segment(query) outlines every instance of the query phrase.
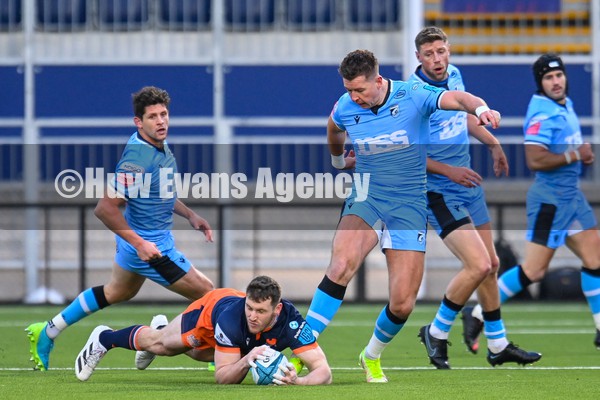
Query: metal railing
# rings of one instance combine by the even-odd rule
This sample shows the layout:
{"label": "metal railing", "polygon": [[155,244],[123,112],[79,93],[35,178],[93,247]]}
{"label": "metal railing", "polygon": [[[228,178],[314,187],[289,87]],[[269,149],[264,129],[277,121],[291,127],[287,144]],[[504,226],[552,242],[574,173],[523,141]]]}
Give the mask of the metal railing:
{"label": "metal railing", "polygon": [[[216,234],[215,246],[202,244],[202,239],[187,227],[184,221],[174,226],[177,247],[219,286],[239,284],[241,288],[245,278],[230,278],[262,273],[279,274],[293,298],[304,301],[309,300],[329,261],[331,243],[340,209],[339,202],[285,203],[248,202],[235,204],[223,204],[216,201],[188,204],[210,221]],[[36,265],[40,279],[35,285],[49,287],[62,284],[67,298],[72,298],[93,283],[101,284],[108,278],[114,252],[114,235],[93,216],[92,211],[95,205],[90,203],[40,203],[36,204],[0,204],[0,214],[12,217],[3,219],[0,244],[0,275],[12,274],[13,278],[0,280],[1,301],[21,301],[27,295],[20,285],[25,286],[23,269],[25,247],[21,236],[27,233],[23,217],[28,211],[37,210],[41,255]],[[495,238],[506,240],[521,255],[524,241],[524,201],[492,201],[488,202],[493,221]],[[368,288],[387,287],[385,260],[377,249],[369,256],[354,283],[348,300],[363,301],[380,300],[381,293]],[[430,286],[446,285],[439,279],[446,279],[447,275],[436,276],[435,271],[459,267],[460,263],[445,247],[433,232],[428,237],[427,268]],[[564,249],[559,252],[553,264],[577,266],[579,261]],[[231,212],[235,221],[229,232],[222,229],[227,212]],[[233,235],[233,251],[226,249],[226,234]],[[424,291],[423,298],[435,298],[441,294]],[[600,201],[591,201],[595,211],[600,214]],[[161,293],[153,292],[151,299],[160,298]],[[226,263],[224,257],[232,257],[234,262]]]}

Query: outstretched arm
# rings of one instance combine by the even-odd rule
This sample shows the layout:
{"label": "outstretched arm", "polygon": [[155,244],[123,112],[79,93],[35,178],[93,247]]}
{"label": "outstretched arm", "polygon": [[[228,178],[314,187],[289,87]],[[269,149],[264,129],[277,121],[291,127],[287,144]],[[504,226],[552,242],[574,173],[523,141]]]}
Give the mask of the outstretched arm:
{"label": "outstretched arm", "polygon": [[490,109],[482,99],[467,92],[459,91],[445,91],[442,95],[440,102],[440,108],[446,110],[450,110],[465,111],[477,117],[479,124],[484,126],[490,124],[494,129],[499,126],[500,118],[500,112]]}

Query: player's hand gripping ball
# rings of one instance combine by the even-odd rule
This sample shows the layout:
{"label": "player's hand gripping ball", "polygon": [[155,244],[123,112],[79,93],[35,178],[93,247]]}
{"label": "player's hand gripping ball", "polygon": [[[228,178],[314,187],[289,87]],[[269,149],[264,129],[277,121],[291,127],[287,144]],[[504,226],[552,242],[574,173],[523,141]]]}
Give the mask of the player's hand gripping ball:
{"label": "player's hand gripping ball", "polygon": [[284,367],[289,363],[285,355],[273,349],[268,349],[254,361],[254,366],[251,367],[251,372],[253,380],[257,385],[269,385],[273,384],[273,376],[280,371],[280,366]]}

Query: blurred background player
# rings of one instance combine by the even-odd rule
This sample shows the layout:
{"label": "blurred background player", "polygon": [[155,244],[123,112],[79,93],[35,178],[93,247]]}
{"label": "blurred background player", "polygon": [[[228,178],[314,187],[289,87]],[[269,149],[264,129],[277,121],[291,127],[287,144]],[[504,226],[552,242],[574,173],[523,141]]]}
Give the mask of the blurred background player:
{"label": "blurred background player", "polygon": [[[568,81],[564,64],[557,54],[542,54],[533,65],[533,73],[537,88],[529,103],[524,124],[525,152],[528,167],[535,172],[535,179],[527,194],[527,227],[525,259],[521,265],[517,265],[503,273],[499,278],[500,300],[504,302],[517,294],[532,283],[540,281],[544,276],[557,249],[564,244],[582,261],[581,286],[591,311],[596,328],[595,346],[600,349],[600,242],[595,215],[580,187],[581,164],[590,165],[594,162],[594,155],[590,143],[583,143],[579,122],[568,94]],[[471,314],[472,325],[477,327],[481,306],[477,305]],[[476,328],[465,332],[471,342],[476,341],[479,332]]]}
{"label": "blurred background player", "polygon": [[[176,175],[177,167],[175,159],[166,141],[169,125],[169,111],[170,97],[166,91],[155,87],[145,87],[133,95],[134,122],[138,130],[131,135],[116,169],[117,182],[109,182],[112,195],[107,194],[96,204],[95,215],[116,235],[117,249],[109,282],[105,285],[90,288],[79,294],[74,301],[48,322],[35,323],[26,328],[30,341],[30,352],[36,369],[45,370],[49,369],[49,355],[53,348],[55,338],[67,327],[87,316],[110,305],[129,300],[136,295],[147,278],[190,300],[198,299],[213,288],[213,284],[204,274],[197,270],[175,246],[171,231],[174,213],[187,219],[192,227],[203,232],[207,241],[212,242],[212,230],[208,222],[183,204],[175,195],[168,198],[161,198],[160,176],[162,168]],[[134,178],[136,173],[151,174],[150,192],[147,197],[139,195],[140,185]],[[124,215],[119,209],[125,205]]]}
{"label": "blurred background player", "polygon": [[[153,353],[157,355],[170,356],[184,353],[199,361],[215,361],[215,378],[218,384],[239,384],[246,376],[254,361],[270,348],[281,351],[289,347],[307,367],[310,373],[300,378],[291,364],[278,375],[276,384],[297,385],[331,384],[331,371],[324,353],[317,343],[310,327],[292,303],[282,298],[280,285],[270,277],[258,276],[249,283],[245,293],[232,289],[216,289],[194,302],[182,313],[161,329],[154,329],[147,326],[137,325],[114,331],[105,325],[95,328],[76,360],[75,369],[77,378],[83,381],[89,379],[98,364],[108,351],[116,347]],[[137,369],[145,369],[150,363],[140,364],[136,356]]]}
{"label": "blurred background player", "polygon": [[[488,362],[493,366],[509,362],[524,364],[535,362],[542,356],[538,353],[527,352],[508,342],[504,325],[501,316],[497,279],[499,260],[494,247],[491,223],[481,183],[482,177],[471,169],[469,146],[469,134],[489,148],[493,161],[493,169],[496,176],[509,173],[508,161],[497,138],[490,132],[473,116],[461,111],[437,110],[430,118],[430,140],[427,152],[427,192],[429,215],[428,220],[445,244],[461,262],[463,267],[448,284],[444,297],[432,323],[421,328],[418,335],[425,346],[431,363],[438,369],[450,369],[447,353],[449,332],[457,316],[476,289],[483,308],[483,316],[488,346]],[[410,79],[448,90],[465,90],[460,70],[456,66],[449,64],[450,48],[447,36],[443,30],[433,26],[422,29],[415,38],[416,56],[420,64]]]}
{"label": "blurred background player", "polygon": [[[389,301],[377,319],[374,332],[368,344],[360,354],[359,361],[366,374],[367,383],[384,383],[388,381],[381,368],[380,357],[384,349],[402,328],[413,310],[423,273],[427,217],[426,186],[426,150],[429,128],[429,116],[439,109],[463,110],[478,116],[479,123],[498,127],[499,113],[489,109],[483,100],[466,92],[445,90],[427,85],[388,80],[379,74],[379,66],[374,54],[367,50],[357,50],[348,54],[341,63],[339,69],[347,93],[341,96],[334,107],[327,124],[327,136],[333,166],[339,169],[356,167],[356,173],[371,175],[366,201],[356,201],[357,191],[355,186],[345,203],[333,241],[331,260],[324,277],[317,289],[307,314],[307,321],[317,335],[323,332],[340,307],[348,284],[368,254],[378,242],[377,224],[383,223],[387,230],[381,241],[388,269]],[[348,133],[354,149],[349,157],[344,158],[344,145]]]}

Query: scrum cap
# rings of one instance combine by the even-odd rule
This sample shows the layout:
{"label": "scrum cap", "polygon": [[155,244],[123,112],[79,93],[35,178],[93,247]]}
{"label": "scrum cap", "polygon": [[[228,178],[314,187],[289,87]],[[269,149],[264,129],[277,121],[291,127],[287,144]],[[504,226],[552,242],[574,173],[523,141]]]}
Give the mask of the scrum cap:
{"label": "scrum cap", "polygon": [[551,71],[558,70],[562,70],[566,75],[566,71],[562,59],[557,55],[553,53],[547,53],[540,56],[533,65],[533,72],[535,81],[539,92],[543,92],[541,83],[543,76],[547,73]]}

